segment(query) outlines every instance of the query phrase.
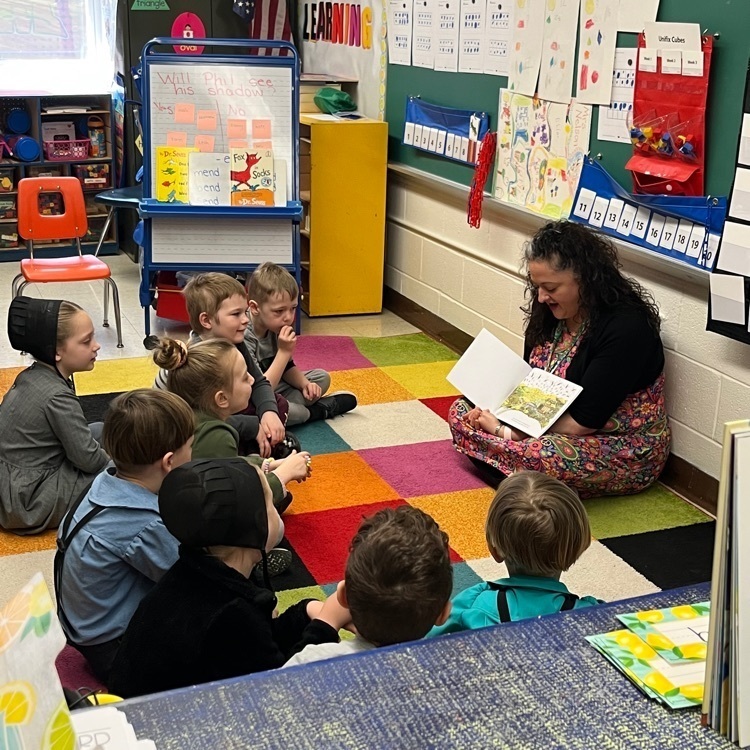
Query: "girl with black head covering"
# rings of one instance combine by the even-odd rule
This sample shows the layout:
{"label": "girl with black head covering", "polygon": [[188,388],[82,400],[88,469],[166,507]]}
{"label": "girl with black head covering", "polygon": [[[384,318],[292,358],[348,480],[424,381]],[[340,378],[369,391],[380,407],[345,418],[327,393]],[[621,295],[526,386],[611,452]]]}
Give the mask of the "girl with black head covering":
{"label": "girl with black head covering", "polygon": [[64,301],[34,299],[20,295],[11,302],[8,317],[8,334],[12,348],[30,353],[37,361],[19,374],[0,405],[0,527],[19,534],[32,534],[57,526],[70,505],[108,462],[108,456],[92,435],[76,395],[72,377],[74,373],[92,370],[100,347],[95,338],[91,318],[78,305]]}

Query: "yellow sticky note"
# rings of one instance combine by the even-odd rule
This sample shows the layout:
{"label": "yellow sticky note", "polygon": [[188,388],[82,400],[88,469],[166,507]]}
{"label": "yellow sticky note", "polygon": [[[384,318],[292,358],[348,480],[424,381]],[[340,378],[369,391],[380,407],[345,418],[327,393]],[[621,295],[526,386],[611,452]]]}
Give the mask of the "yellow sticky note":
{"label": "yellow sticky note", "polygon": [[166,145],[169,146],[179,147],[183,147],[187,146],[187,133],[183,132],[168,132],[167,135]]}
{"label": "yellow sticky note", "polygon": [[254,119],[252,122],[252,139],[255,140],[264,139],[268,140],[272,138],[271,131],[271,119]]}
{"label": "yellow sticky note", "polygon": [[215,137],[211,135],[196,135],[194,142],[194,146],[201,152],[205,152],[210,153],[214,151]]}
{"label": "yellow sticky note", "polygon": [[229,139],[245,139],[247,134],[247,121],[243,119],[234,119],[230,118],[227,122],[227,135]]}
{"label": "yellow sticky note", "polygon": [[217,130],[217,114],[216,110],[198,110],[197,115],[197,126],[198,130],[213,131]]}
{"label": "yellow sticky note", "polygon": [[186,124],[192,124],[195,119],[195,106],[190,103],[176,103],[174,113],[175,123]]}

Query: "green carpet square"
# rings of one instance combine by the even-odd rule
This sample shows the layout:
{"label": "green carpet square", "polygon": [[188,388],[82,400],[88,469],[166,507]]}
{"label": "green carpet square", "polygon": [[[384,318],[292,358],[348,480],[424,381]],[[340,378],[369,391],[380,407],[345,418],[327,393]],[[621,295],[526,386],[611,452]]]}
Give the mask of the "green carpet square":
{"label": "green carpet square", "polygon": [[584,504],[589,516],[592,536],[597,539],[605,539],[709,522],[711,518],[689,504],[660,484],[656,484],[638,495],[595,498],[586,500]]}
{"label": "green carpet square", "polygon": [[327,597],[321,586],[309,586],[304,588],[289,589],[275,592],[278,600],[278,608],[279,612],[283,612],[290,607],[305,599],[312,599],[325,600]]}
{"label": "green carpet square", "polygon": [[361,354],[379,367],[393,365],[424,363],[453,360],[458,359],[458,355],[447,347],[438,343],[424,334],[420,333],[378,338],[355,337],[354,341]]}

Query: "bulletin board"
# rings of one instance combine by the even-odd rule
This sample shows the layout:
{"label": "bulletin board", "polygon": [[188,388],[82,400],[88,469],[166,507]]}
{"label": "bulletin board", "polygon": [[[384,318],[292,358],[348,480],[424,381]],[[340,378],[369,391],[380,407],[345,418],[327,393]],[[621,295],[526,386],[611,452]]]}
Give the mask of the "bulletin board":
{"label": "bulletin board", "polygon": [[[701,30],[721,35],[715,41],[708,106],[706,192],[710,195],[728,195],[734,174],[737,131],[740,125],[747,64],[747,40],[750,33],[750,2],[746,0],[724,0],[717,2],[702,0],[661,0],[657,20],[699,23]],[[402,143],[407,96],[419,96],[432,103],[490,112],[490,130],[497,130],[499,89],[507,87],[508,78],[502,76],[441,72],[423,68],[388,65],[386,104],[386,119],[389,125],[389,160],[466,185],[470,185],[474,169],[412,148]],[[599,107],[593,107],[590,153],[595,156],[601,153],[603,166],[626,190],[632,187],[632,178],[623,167],[632,153],[630,145],[597,140],[596,136]],[[636,47],[637,34],[619,33],[617,47]]]}

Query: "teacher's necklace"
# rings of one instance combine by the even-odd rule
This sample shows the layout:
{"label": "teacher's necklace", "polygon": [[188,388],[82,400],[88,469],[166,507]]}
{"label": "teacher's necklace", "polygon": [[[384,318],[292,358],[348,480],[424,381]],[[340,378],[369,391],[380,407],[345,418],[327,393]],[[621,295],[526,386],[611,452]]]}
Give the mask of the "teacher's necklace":
{"label": "teacher's necklace", "polygon": [[553,375],[558,368],[566,359],[571,359],[575,354],[582,338],[588,327],[588,321],[584,320],[581,324],[576,332],[571,334],[567,340],[563,342],[563,332],[568,329],[565,321],[560,321],[556,328],[551,346],[548,360],[545,369]]}

